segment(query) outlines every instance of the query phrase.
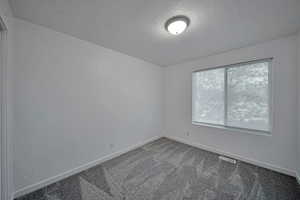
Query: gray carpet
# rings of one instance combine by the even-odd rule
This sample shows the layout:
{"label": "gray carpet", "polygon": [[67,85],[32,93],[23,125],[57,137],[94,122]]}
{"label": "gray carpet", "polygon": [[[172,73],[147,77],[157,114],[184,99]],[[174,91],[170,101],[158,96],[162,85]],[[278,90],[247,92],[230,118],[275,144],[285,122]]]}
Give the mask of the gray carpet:
{"label": "gray carpet", "polygon": [[218,159],[218,155],[164,138],[162,138],[95,167],[22,197],[16,200],[130,200],[291,200],[300,199],[297,193],[297,186],[295,178],[242,162],[238,161],[235,165]]}

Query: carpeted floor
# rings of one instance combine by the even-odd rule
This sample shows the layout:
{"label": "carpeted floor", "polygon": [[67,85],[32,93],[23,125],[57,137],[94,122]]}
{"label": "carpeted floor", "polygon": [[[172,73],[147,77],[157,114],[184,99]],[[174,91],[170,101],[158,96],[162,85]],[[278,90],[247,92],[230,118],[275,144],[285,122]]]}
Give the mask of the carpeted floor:
{"label": "carpeted floor", "polygon": [[235,165],[218,159],[218,155],[164,138],[162,138],[107,162],[44,188],[30,194],[17,199],[18,200],[131,200],[242,200],[293,200],[300,199],[296,191],[297,184],[295,178],[242,162],[238,161]]}

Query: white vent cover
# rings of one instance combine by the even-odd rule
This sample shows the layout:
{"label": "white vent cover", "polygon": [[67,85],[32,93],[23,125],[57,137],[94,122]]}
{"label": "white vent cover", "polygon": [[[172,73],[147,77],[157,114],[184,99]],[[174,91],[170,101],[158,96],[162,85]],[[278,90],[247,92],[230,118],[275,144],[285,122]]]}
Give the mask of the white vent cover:
{"label": "white vent cover", "polygon": [[219,156],[219,159],[233,164],[236,164],[236,160],[234,159],[222,156]]}

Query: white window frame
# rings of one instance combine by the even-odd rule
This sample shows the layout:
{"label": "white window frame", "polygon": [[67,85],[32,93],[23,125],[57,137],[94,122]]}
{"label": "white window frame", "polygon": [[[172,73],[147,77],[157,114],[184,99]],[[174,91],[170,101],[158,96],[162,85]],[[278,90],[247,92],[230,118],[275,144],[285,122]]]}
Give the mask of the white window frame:
{"label": "white window frame", "polygon": [[9,168],[8,163],[8,146],[7,123],[7,65],[7,29],[4,22],[2,17],[0,15],[0,199],[6,200],[10,199],[8,181],[9,177],[8,172]]}
{"label": "white window frame", "polygon": [[[193,121],[193,117],[191,121],[193,125],[199,126],[203,126],[207,127],[216,128],[232,131],[236,131],[241,132],[254,134],[261,135],[271,136],[271,135],[273,128],[273,76],[273,72],[272,68],[273,58],[263,58],[265,59],[260,59],[243,62],[232,64],[220,66],[201,69],[193,71],[192,74],[199,72],[213,70],[222,68],[225,70],[224,77],[224,82],[226,83],[224,86],[224,125],[210,123]],[[269,129],[268,131],[255,129],[246,128],[229,126],[227,124],[227,106],[228,108],[227,101],[227,92],[228,88],[227,81],[227,72],[226,72],[228,68],[238,67],[242,67],[243,65],[247,65],[257,63],[261,63],[264,62],[268,62],[268,87],[269,91],[268,94],[269,104],[268,102],[269,110]],[[193,102],[191,107],[191,113],[193,113]],[[192,93],[192,98],[191,100],[193,101],[193,90]],[[192,89],[194,84],[192,80]]]}

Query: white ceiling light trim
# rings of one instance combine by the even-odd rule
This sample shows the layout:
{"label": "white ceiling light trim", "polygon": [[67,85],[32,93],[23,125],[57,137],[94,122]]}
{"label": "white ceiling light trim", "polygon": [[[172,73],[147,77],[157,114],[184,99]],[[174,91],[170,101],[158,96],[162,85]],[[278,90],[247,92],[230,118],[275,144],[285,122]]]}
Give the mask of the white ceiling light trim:
{"label": "white ceiling light trim", "polygon": [[165,26],[165,28],[170,34],[174,35],[178,35],[182,33],[186,30],[189,25],[190,21],[188,17],[180,15],[181,16],[175,16],[166,21]]}

